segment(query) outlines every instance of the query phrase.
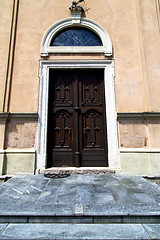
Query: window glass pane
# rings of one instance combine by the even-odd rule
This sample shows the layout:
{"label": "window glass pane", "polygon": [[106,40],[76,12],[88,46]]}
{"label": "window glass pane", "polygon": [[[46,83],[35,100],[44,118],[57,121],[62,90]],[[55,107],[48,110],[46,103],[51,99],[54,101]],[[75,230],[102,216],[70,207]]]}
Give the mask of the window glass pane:
{"label": "window glass pane", "polygon": [[75,27],[76,28],[71,28],[64,30],[59,33],[53,38],[51,42],[51,46],[102,46],[102,43],[100,38],[93,32],[87,29],[83,28]]}

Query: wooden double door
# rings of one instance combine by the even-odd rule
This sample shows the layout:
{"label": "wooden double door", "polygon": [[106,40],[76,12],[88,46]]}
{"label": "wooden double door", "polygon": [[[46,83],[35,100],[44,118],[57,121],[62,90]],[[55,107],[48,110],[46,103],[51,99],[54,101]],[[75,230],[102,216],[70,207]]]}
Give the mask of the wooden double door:
{"label": "wooden double door", "polygon": [[48,127],[48,147],[47,145],[48,163],[48,167],[54,166],[58,167],[62,166],[89,167],[98,167],[107,166],[107,142],[105,110],[104,89],[104,70],[50,70],[49,93]]}

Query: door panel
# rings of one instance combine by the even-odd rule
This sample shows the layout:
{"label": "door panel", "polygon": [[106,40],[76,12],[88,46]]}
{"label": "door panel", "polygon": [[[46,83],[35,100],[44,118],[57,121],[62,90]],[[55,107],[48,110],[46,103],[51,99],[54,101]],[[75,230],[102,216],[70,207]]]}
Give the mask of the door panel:
{"label": "door panel", "polygon": [[90,110],[86,112],[83,117],[84,125],[83,132],[84,142],[83,149],[88,148],[92,148],[92,149],[96,148],[100,148],[101,146],[101,141],[100,136],[101,132],[100,121],[100,113],[93,110]]}
{"label": "door panel", "polygon": [[55,125],[54,132],[55,130],[54,146],[56,148],[72,148],[71,134],[72,126],[72,117],[70,113],[64,110],[60,110],[54,113],[55,122],[54,127]]}
{"label": "door panel", "polygon": [[71,74],[67,71],[50,71],[49,94],[49,99],[48,122],[48,157],[50,165],[48,166],[73,166],[73,140],[72,136],[73,114],[73,78]]}
{"label": "door panel", "polygon": [[82,106],[102,106],[103,98],[103,90],[104,92],[103,85],[103,72],[101,71],[95,71],[93,70],[89,72],[87,71],[81,71],[80,77],[81,79],[83,91],[82,89]]}
{"label": "door panel", "polygon": [[101,70],[80,70],[56,71],[50,70],[49,101],[48,126],[48,159],[51,167],[52,166],[107,166],[107,152],[105,112],[104,91],[104,83],[103,78],[104,72]]}
{"label": "door panel", "polygon": [[105,112],[104,89],[104,72],[101,70],[96,70],[88,71],[86,70],[81,72],[80,76],[81,80],[82,95],[80,98],[82,99],[81,104],[82,118],[83,126],[82,124],[83,130],[83,140],[81,143],[81,166],[106,166],[107,153],[106,152],[106,139],[105,116]]}
{"label": "door panel", "polygon": [[53,83],[52,82],[54,88],[52,89],[54,92],[53,106],[58,107],[64,107],[73,106],[73,80],[72,76],[67,72],[69,71],[60,71],[62,72],[55,71],[54,74],[51,70],[51,74]]}

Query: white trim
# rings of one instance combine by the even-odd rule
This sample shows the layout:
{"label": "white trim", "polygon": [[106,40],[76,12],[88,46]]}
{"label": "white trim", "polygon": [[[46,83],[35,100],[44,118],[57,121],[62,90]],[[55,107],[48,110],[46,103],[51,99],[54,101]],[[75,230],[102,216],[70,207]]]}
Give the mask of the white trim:
{"label": "white trim", "polygon": [[36,149],[29,149],[25,148],[27,149],[15,148],[16,149],[12,148],[8,148],[10,149],[7,149],[3,150],[5,149],[0,149],[0,153],[17,153],[15,154],[23,153],[27,154],[32,153],[36,153]]}
{"label": "white trim", "polygon": [[[44,57],[48,56],[49,53],[104,53],[106,57],[107,56],[112,56],[113,52],[112,51],[112,43],[110,37],[108,33],[101,25],[94,21],[86,18],[81,18],[77,20],[77,17],[73,17],[71,18],[64,19],[52,25],[46,32],[43,37],[41,45],[41,56]],[[51,41],[54,36],[60,31],[64,29],[72,26],[76,26],[88,28],[89,29],[96,33],[100,38],[102,42],[103,46],[93,47],[86,47],[88,46],[80,47],[56,47],[50,46]]]}
{"label": "white trim", "polygon": [[115,95],[114,88],[114,60],[81,60],[71,61],[40,61],[40,75],[39,73],[40,80],[40,84],[39,107],[38,130],[38,137],[37,160],[37,170],[46,168],[46,164],[47,156],[46,158],[47,148],[46,150],[47,144],[47,130],[48,108],[48,97],[49,75],[49,68],[56,69],[73,69],[77,68],[84,69],[104,69],[105,71],[104,77],[105,87],[106,111],[107,126],[108,150],[109,167],[114,169],[118,169],[120,165],[120,158],[118,146],[117,124],[116,115]]}
{"label": "white trim", "polygon": [[160,148],[155,148],[151,149],[147,148],[120,148],[120,153],[160,153]]}
{"label": "white trim", "polygon": [[0,149],[0,154],[4,154],[5,152],[5,150],[4,149]]}

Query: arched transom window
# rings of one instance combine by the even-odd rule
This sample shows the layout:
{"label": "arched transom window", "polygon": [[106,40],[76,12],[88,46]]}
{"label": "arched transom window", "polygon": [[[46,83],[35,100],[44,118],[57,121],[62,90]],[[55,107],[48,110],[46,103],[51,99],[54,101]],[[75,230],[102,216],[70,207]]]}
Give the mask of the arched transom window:
{"label": "arched transom window", "polygon": [[51,46],[102,46],[102,42],[100,38],[92,31],[88,29],[79,27],[71,27],[73,28],[68,28],[61,31],[52,39],[50,47]]}

